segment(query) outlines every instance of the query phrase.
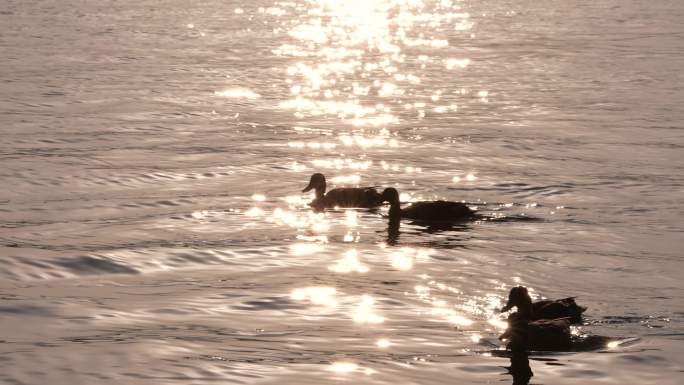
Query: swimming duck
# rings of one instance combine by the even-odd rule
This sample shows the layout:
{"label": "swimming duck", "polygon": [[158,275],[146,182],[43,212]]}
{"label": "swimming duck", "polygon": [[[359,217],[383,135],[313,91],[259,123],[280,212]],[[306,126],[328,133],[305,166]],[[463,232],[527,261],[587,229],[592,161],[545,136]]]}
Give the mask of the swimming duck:
{"label": "swimming duck", "polygon": [[574,297],[570,297],[556,300],[545,300],[533,302],[526,288],[522,286],[512,287],[509,293],[509,297],[507,303],[500,312],[505,312],[516,306],[519,311],[511,316],[519,315],[533,321],[543,319],[555,319],[567,317],[573,323],[582,323],[582,314],[587,308],[576,304]]}
{"label": "swimming duck", "polygon": [[475,212],[462,202],[438,201],[429,201],[417,202],[408,207],[403,209],[400,207],[399,194],[396,188],[385,188],[381,194],[383,202],[390,202],[390,208],[389,215],[391,219],[406,218],[427,222],[436,221],[434,222],[459,221],[476,218]]}
{"label": "swimming duck", "polygon": [[381,196],[376,189],[371,187],[353,188],[335,188],[326,193],[326,179],[322,173],[316,173],[311,176],[308,186],[301,191],[306,193],[314,188],[316,197],[310,204],[313,208],[320,209],[338,207],[349,207],[370,208],[380,206],[382,202]]}
{"label": "swimming duck", "polygon": [[[608,337],[591,335],[573,335],[570,330],[571,325],[581,321],[581,314],[587,308],[578,306],[572,297],[554,301],[547,300],[533,303],[525,287],[519,286],[511,289],[508,302],[502,311],[506,311],[516,305],[519,310],[508,317],[508,329],[498,338],[507,340],[507,348],[514,351],[532,350],[543,351],[565,351],[594,350],[606,347],[608,343],[616,341]],[[568,316],[562,316],[557,314],[568,314]]]}

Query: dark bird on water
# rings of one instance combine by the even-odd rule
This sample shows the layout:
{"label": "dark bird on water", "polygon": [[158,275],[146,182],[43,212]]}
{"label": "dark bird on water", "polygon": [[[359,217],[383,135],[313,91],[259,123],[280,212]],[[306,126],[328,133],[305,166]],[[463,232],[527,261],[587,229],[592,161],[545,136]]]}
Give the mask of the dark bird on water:
{"label": "dark bird on water", "polygon": [[400,205],[398,190],[390,187],[385,189],[382,193],[382,202],[389,202],[390,206],[389,217],[394,220],[401,218],[406,218],[426,222],[451,222],[468,220],[476,218],[478,215],[465,204],[460,202],[441,201],[430,201],[416,202],[409,206],[402,209]]}
{"label": "dark bird on water", "polygon": [[544,351],[568,351],[591,350],[605,348],[611,342],[616,341],[608,337],[589,335],[585,336],[573,335],[569,327],[574,323],[581,322],[581,314],[587,308],[578,306],[572,297],[553,301],[541,301],[533,303],[525,287],[519,286],[511,289],[508,302],[502,311],[506,311],[514,306],[518,306],[518,311],[508,316],[508,328],[499,338],[507,341],[507,348],[513,351],[527,351],[531,350]]}
{"label": "dark bird on water", "polygon": [[522,316],[533,321],[541,319],[554,319],[568,317],[572,323],[582,323],[582,314],[587,308],[576,304],[574,297],[570,297],[556,300],[544,300],[533,302],[526,287],[518,286],[510,289],[508,300],[501,312],[505,312],[516,306],[518,311],[511,316]]}
{"label": "dark bird on water", "polygon": [[372,208],[382,205],[382,197],[375,188],[371,187],[349,188],[336,188],[331,190],[326,193],[326,180],[324,175],[320,173],[316,173],[311,176],[308,186],[301,191],[306,192],[315,189],[315,199],[309,204],[316,209],[333,208],[337,207],[344,208]]}

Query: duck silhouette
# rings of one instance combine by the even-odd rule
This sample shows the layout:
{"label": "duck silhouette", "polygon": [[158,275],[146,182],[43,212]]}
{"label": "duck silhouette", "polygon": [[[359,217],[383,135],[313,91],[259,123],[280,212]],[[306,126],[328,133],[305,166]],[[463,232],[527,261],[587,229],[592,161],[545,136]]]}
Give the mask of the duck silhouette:
{"label": "duck silhouette", "polygon": [[540,308],[544,309],[543,302],[561,304],[558,308],[552,307],[546,315],[552,315],[556,312],[577,308],[582,309],[578,313],[574,313],[578,310],[571,310],[571,316],[555,318],[539,318],[544,311],[538,311],[535,316],[534,306],[525,287],[520,286],[512,289],[509,298],[509,302],[504,309],[514,306],[518,306],[518,311],[508,316],[508,328],[498,339],[507,341],[506,347],[514,352],[521,351],[579,351],[594,350],[605,348],[609,342],[616,340],[608,337],[592,335],[575,335],[570,331],[570,326],[578,321],[574,314],[580,314],[587,308],[577,306],[572,299],[572,306],[566,306],[567,299],[552,301],[541,301]]}
{"label": "duck silhouette", "polygon": [[320,173],[316,173],[311,176],[308,186],[301,191],[306,193],[314,188],[316,197],[309,205],[316,209],[321,209],[338,207],[343,208],[372,208],[382,205],[382,198],[375,188],[371,187],[349,188],[336,188],[331,190],[326,193],[326,180],[324,175]]}
{"label": "duck silhouette", "polygon": [[400,204],[398,191],[392,187],[384,189],[381,195],[383,202],[389,202],[390,206],[389,215],[390,219],[395,220],[402,218],[407,218],[422,222],[452,222],[470,220],[478,217],[476,213],[466,205],[464,203],[439,200],[440,201],[430,201],[416,202],[407,207],[402,209]]}
{"label": "duck silhouette", "polygon": [[[530,320],[568,318],[573,323],[582,323],[582,314],[587,308],[576,304],[574,297],[570,297],[556,300],[544,300],[533,302],[526,287],[521,286],[511,288],[507,303],[500,311],[505,312],[516,306],[519,313],[524,313],[526,318]],[[515,317],[516,313],[511,316]]]}

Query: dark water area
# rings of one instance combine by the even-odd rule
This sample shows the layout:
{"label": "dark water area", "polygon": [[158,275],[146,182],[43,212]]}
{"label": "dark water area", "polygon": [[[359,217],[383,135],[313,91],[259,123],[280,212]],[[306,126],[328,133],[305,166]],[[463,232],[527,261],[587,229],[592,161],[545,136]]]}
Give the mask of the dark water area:
{"label": "dark water area", "polygon": [[[356,382],[371,384],[513,383],[518,384],[681,384],[684,377],[683,203],[684,191],[684,3],[676,1],[427,1],[409,0],[254,2],[224,1],[27,1],[0,3],[0,179],[0,384],[148,383],[317,384]],[[526,285],[535,298],[574,297],[589,310],[575,333],[614,337],[619,342],[591,350],[511,356],[497,338],[506,324],[500,310],[512,286]],[[404,219],[397,232],[388,230],[388,208],[311,211],[311,193],[300,193],[315,171],[326,175],[329,186],[396,187],[403,202],[442,199],[465,202],[485,219],[438,227]]]}

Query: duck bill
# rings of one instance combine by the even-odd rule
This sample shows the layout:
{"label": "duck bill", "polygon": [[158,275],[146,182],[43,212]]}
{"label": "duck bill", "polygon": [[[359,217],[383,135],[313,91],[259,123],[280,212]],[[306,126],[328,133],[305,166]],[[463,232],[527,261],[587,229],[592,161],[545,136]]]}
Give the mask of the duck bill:
{"label": "duck bill", "polygon": [[310,183],[307,187],[302,190],[302,193],[305,193],[313,189],[314,187],[312,183]]}

